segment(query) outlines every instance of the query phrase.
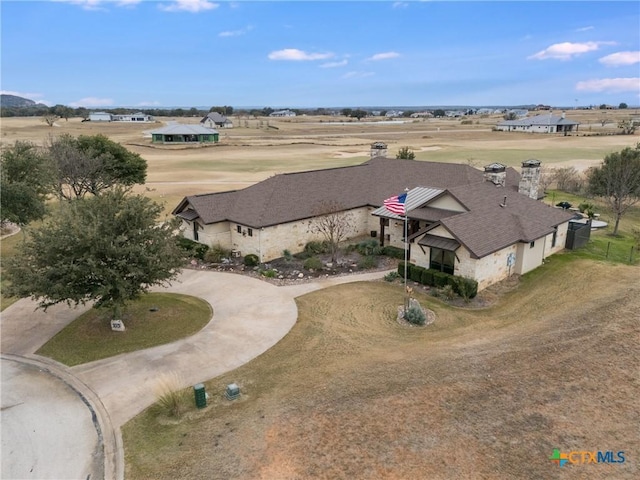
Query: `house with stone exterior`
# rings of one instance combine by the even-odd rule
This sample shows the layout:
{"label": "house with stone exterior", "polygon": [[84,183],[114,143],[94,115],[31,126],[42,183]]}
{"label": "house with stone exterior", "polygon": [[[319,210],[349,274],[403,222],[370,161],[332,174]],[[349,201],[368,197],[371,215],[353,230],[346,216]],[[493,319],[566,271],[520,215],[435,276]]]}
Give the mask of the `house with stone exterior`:
{"label": "house with stone exterior", "polygon": [[546,257],[563,249],[571,214],[538,201],[539,160],[529,160],[523,163],[522,174],[501,164],[488,165],[483,172],[468,165],[394,159],[381,156],[387,147],[378,142],[372,146],[372,158],[361,165],[276,175],[245,189],[185,197],[172,212],[182,220],[183,236],[208,245],[218,244],[240,255],[256,254],[262,263],[281,257],[284,250],[300,252],[309,241],[323,239],[309,227],[315,218],[329,213],[328,208],[338,205],[340,214],[351,216],[350,238],[375,237],[382,245],[405,246],[405,218],[386,211],[383,201],[408,189],[406,223],[409,260],[418,265],[476,279],[482,289],[515,273],[521,274],[540,266]]}

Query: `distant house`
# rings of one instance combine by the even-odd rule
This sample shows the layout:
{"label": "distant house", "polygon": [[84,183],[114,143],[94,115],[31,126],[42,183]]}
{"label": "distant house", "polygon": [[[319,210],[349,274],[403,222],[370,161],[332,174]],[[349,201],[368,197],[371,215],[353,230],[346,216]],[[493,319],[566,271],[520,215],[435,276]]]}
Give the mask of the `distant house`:
{"label": "distant house", "polygon": [[128,122],[149,123],[155,121],[154,117],[140,112],[132,114],[112,114],[105,112],[93,112],[89,114],[89,120],[95,122]]}
{"label": "distant house", "polygon": [[204,126],[210,128],[232,128],[233,124],[227,117],[223,115],[218,112],[210,112],[199,122]]}
{"label": "distant house", "polygon": [[219,140],[219,133],[215,130],[198,125],[174,124],[151,132],[152,138],[152,143],[174,144],[177,143],[217,143]]}
{"label": "distant house", "polygon": [[573,132],[578,130],[579,123],[566,118],[564,113],[560,116],[555,116],[549,113],[513,120],[507,120],[497,124],[495,128],[500,131],[513,131],[535,133],[564,133]]}
{"label": "distant house", "polygon": [[389,212],[383,205],[383,200],[409,188],[407,202],[409,261],[415,264],[476,279],[482,289],[515,273],[521,274],[540,266],[545,258],[563,249],[572,213],[537,202],[540,162],[533,160],[523,163],[523,174],[499,164],[489,165],[483,172],[466,165],[393,159],[377,156],[364,163],[355,166],[277,175],[242,190],[190,196],[184,198],[172,212],[183,221],[183,236],[208,245],[218,244],[241,255],[256,254],[262,263],[280,257],[285,249],[295,252],[302,251],[307,242],[320,239],[309,231],[309,222],[323,214],[321,208],[329,200],[338,203],[353,219],[349,239],[365,236],[378,238],[380,244],[404,248],[404,219]]}
{"label": "distant house", "polygon": [[91,112],[89,115],[89,120],[93,122],[111,122],[112,120],[112,116],[110,113],[104,112]]}
{"label": "distant house", "polygon": [[117,122],[137,122],[148,123],[156,121],[153,116],[139,112],[132,114],[120,114],[112,115],[112,121]]}
{"label": "distant house", "polygon": [[292,117],[296,116],[296,113],[290,110],[286,109],[285,110],[281,110],[272,112],[269,116],[272,117]]}

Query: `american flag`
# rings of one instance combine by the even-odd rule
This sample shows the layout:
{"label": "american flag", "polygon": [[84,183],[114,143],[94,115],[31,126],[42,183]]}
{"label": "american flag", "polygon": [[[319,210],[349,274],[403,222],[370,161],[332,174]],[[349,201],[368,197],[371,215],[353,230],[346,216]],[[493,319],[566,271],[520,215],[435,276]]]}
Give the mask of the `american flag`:
{"label": "american flag", "polygon": [[387,210],[395,214],[400,215],[405,215],[405,205],[407,194],[403,193],[404,194],[394,196],[386,199],[383,203]]}

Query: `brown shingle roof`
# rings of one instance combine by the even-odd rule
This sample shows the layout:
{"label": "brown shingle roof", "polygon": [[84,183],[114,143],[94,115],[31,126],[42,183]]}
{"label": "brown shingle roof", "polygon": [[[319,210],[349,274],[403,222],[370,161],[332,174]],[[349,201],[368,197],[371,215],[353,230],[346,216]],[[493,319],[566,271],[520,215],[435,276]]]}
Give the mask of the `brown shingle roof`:
{"label": "brown shingle roof", "polygon": [[482,172],[466,165],[383,158],[378,157],[354,166],[276,175],[256,184],[239,191],[215,193],[187,197],[174,209],[173,214],[179,213],[189,204],[197,211],[205,224],[214,223],[226,220],[256,228],[264,227],[309,218],[319,214],[319,207],[332,199],[346,210],[369,205],[380,206],[385,198],[400,193],[405,189],[423,185],[442,189],[481,182],[483,178]]}

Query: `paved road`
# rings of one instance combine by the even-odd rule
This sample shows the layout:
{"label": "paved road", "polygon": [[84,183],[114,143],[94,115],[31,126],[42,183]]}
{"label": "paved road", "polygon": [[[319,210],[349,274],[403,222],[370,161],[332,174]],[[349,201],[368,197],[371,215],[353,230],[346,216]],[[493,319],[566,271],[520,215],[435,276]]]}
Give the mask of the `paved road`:
{"label": "paved road", "polygon": [[[274,345],[288,333],[298,319],[295,297],[321,288],[356,281],[364,281],[380,278],[388,272],[378,272],[340,277],[330,277],[312,282],[280,287],[250,277],[228,273],[192,270],[184,270],[172,286],[155,290],[183,293],[199,297],[211,304],[214,312],[212,320],[199,332],[192,336],[169,344],[117,356],[69,368],[50,361],[47,362],[80,391],[98,414],[97,421],[103,432],[105,468],[105,478],[123,478],[123,455],[119,427],[156,401],[155,391],[167,375],[178,377],[185,387],[213,378],[236,368],[256,357]],[[33,353],[51,337],[80,314],[85,308],[75,309],[59,306],[44,312],[34,310],[35,304],[28,300],[21,300],[2,312],[2,353],[37,358]],[[20,463],[23,467],[31,463],[45,464],[45,458],[40,456],[41,450],[53,439],[43,436],[43,443],[38,443]],[[45,391],[46,378],[25,377],[26,386],[41,384],[36,390]],[[76,438],[86,437],[82,441],[93,446],[91,435],[76,434]],[[46,428],[66,430],[65,424],[55,423]],[[47,403],[35,403],[33,408],[47,411]],[[19,431],[10,431],[7,435],[10,440]],[[5,401],[3,376],[3,407]],[[85,458],[88,453],[77,453]]]}
{"label": "paved road", "polygon": [[29,363],[3,358],[1,362],[2,393],[1,400],[1,478],[14,480],[23,479],[98,479],[104,477],[104,460],[100,428],[93,420],[95,414],[79,393],[61,379]]}

